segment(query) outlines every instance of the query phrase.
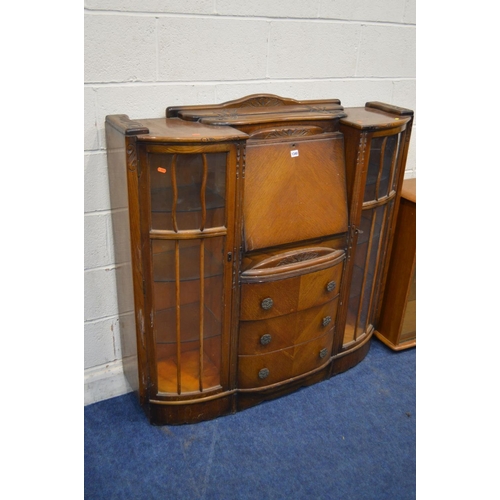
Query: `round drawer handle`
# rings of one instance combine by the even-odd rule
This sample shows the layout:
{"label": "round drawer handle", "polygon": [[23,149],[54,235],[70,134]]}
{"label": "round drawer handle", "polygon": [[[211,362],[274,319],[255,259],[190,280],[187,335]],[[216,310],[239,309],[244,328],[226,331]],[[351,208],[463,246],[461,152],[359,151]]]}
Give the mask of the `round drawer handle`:
{"label": "round drawer handle", "polygon": [[266,298],[262,301],[261,306],[264,310],[270,310],[273,305],[273,301],[270,297]]}
{"label": "round drawer handle", "polygon": [[269,344],[271,342],[272,338],[270,334],[264,334],[260,339],[260,344],[264,346],[265,345]]}
{"label": "round drawer handle", "polygon": [[331,281],[327,283],[326,288],[328,292],[329,292],[333,291],[336,287],[336,283],[335,281]]}
{"label": "round drawer handle", "polygon": [[328,349],[327,348],[323,348],[319,353],[320,358],[324,358],[328,353]]}
{"label": "round drawer handle", "polygon": [[264,368],[259,371],[258,375],[260,379],[264,379],[268,377],[269,375],[269,369],[265,368]]}
{"label": "round drawer handle", "polygon": [[327,316],[323,318],[322,322],[322,326],[325,327],[329,324],[332,320],[331,316]]}

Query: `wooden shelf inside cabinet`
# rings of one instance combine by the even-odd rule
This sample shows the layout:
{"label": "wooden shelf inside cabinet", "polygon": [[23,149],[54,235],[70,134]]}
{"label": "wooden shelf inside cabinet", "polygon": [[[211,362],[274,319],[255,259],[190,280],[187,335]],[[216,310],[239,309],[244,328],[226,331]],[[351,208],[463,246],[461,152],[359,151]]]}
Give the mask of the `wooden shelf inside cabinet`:
{"label": "wooden shelf inside cabinet", "polygon": [[[181,342],[194,342],[199,340],[200,310],[200,302],[195,302],[190,304],[185,305],[181,308],[180,321],[181,326],[180,339]],[[155,317],[158,325],[155,331],[157,344],[169,343],[173,344],[177,341],[175,328],[176,322],[176,308],[170,308],[156,311]],[[203,310],[204,325],[203,332],[203,338],[206,339],[220,335],[222,330],[221,321],[205,304]]]}
{"label": "wooden shelf inside cabinet", "polygon": [[[176,209],[177,212],[186,212],[201,211],[202,206],[200,196],[195,196],[203,191],[200,184],[192,186],[179,186],[177,195],[178,199]],[[152,190],[151,197],[151,204],[152,212],[161,212],[172,213],[172,203],[168,201],[173,199],[173,190],[169,187],[165,187]],[[206,188],[205,193],[205,202],[206,210],[210,210],[224,208],[225,203],[224,196]]]}
{"label": "wooden shelf inside cabinet", "polygon": [[[220,369],[207,354],[203,354],[203,366],[201,380],[201,386],[202,390],[200,390],[200,371],[199,354],[197,349],[182,352],[181,357],[181,364],[184,368],[183,374],[181,378],[180,392],[185,395],[196,393],[201,393],[205,390],[220,387]],[[168,394],[178,394],[177,377],[177,358],[174,356],[168,356],[164,358],[160,358],[157,364],[158,376],[158,392]]]}
{"label": "wooden shelf inside cabinet", "polygon": [[376,337],[394,350],[401,350],[416,346],[416,179],[409,179],[404,181],[401,193],[401,197],[390,263],[388,271],[387,283],[379,321],[375,333]]}
{"label": "wooden shelf inside cabinet", "polygon": [[[179,259],[179,281],[200,280],[200,245],[194,245],[190,246],[184,245],[182,248],[182,254]],[[156,282],[175,282],[176,278],[175,273],[176,268],[175,261],[175,250],[171,250],[153,254],[153,280]],[[222,276],[223,272],[223,264],[220,257],[218,258],[205,248],[204,253],[204,267],[203,278],[210,278],[216,276]],[[174,244],[170,239],[167,243]],[[191,243],[188,240],[181,243]]]}

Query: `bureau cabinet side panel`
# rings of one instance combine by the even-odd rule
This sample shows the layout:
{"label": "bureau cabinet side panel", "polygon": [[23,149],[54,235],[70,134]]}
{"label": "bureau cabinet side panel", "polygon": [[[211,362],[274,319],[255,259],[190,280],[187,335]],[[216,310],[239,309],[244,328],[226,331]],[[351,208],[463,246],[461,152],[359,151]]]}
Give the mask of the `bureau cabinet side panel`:
{"label": "bureau cabinet side panel", "polygon": [[[147,384],[146,368],[147,362],[145,343],[145,329],[144,296],[137,291],[142,290],[142,255],[139,234],[139,213],[137,168],[138,164],[135,137],[128,137],[106,122],[106,138],[111,206],[120,208],[112,211],[112,228],[115,245],[115,259],[121,271],[116,273],[117,281],[117,290],[118,310],[120,317],[120,340],[124,354],[123,367],[125,376],[132,389],[138,393],[140,403],[144,403]],[[122,322],[123,315],[133,313],[135,329],[130,328],[126,321]],[[127,215],[123,218],[123,209]],[[123,242],[121,247],[117,242]]]}

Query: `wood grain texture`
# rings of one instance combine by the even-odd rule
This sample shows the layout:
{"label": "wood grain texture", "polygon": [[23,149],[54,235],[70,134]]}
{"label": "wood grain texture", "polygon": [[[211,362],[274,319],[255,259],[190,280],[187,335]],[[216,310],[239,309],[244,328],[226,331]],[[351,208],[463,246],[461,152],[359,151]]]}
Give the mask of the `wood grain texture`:
{"label": "wood grain texture", "polygon": [[249,251],[325,236],[347,232],[347,200],[345,188],[344,157],[343,138],[338,134],[329,138],[270,144],[251,143],[247,148],[244,211],[245,248]]}
{"label": "wood grain texture", "polygon": [[[277,281],[259,283],[241,284],[240,321],[248,321],[266,319],[292,313],[326,303],[336,296],[341,285],[343,267],[340,263],[327,269]],[[267,310],[262,307],[262,301],[267,298],[272,298],[273,306]],[[330,281],[335,281],[337,285],[336,289],[328,291],[327,286]]]}
{"label": "wood grain texture", "polygon": [[[125,130],[115,126],[107,121],[105,127],[106,134],[108,173],[110,188],[110,198],[112,206],[122,206],[124,200],[128,199],[127,218],[126,223],[117,211],[112,211],[111,215],[114,241],[124,241],[125,248],[120,248],[117,244],[114,249],[118,261],[132,262],[131,273],[116,273],[118,294],[117,301],[119,314],[128,314],[132,305],[134,309],[135,323],[135,329],[125,328],[120,328],[120,337],[123,350],[127,349],[135,362],[124,362],[124,373],[128,382],[137,394],[140,402],[145,402],[147,386],[147,358],[144,319],[144,297],[137,291],[142,285],[142,262],[141,247],[136,240],[140,238],[137,209],[137,152],[134,138],[125,137]],[[133,304],[127,299],[133,295]]]}
{"label": "wood grain texture", "polygon": [[378,324],[374,334],[393,350],[399,350],[414,347],[416,343],[416,178],[403,181],[400,204],[397,220],[390,263],[388,268],[387,281]]}
{"label": "wood grain texture", "polygon": [[166,117],[177,117],[182,116],[186,119],[190,120],[197,121],[202,117],[222,115],[227,114],[254,115],[274,113],[275,114],[294,114],[301,112],[315,110],[343,110],[339,99],[313,100],[298,100],[287,98],[272,94],[253,94],[238,99],[218,104],[204,105],[178,106],[172,106],[167,108],[166,113]]}
{"label": "wood grain texture", "polygon": [[[316,339],[284,349],[266,354],[250,356],[238,356],[238,386],[243,389],[269,386],[303,374],[329,363],[333,336],[333,329],[326,334]],[[264,378],[260,377],[261,370],[268,370],[268,375]],[[322,349],[326,349],[326,354],[321,355]]]}
{"label": "wood grain texture", "polygon": [[184,144],[206,142],[212,143],[246,139],[249,135],[232,127],[214,126],[188,122],[175,118],[170,119],[160,118],[155,118],[151,119],[141,119],[140,124],[144,128],[143,133],[136,135],[141,141],[155,143],[169,143]]}
{"label": "wood grain texture", "polygon": [[[339,296],[323,305],[286,315],[278,316],[270,319],[257,321],[240,321],[239,338],[239,354],[247,355],[256,354],[262,354],[285,348],[311,340],[322,335],[332,327],[337,311]],[[323,321],[328,317],[332,318],[332,322],[327,323]],[[261,342],[262,336],[267,336],[266,343]]]}

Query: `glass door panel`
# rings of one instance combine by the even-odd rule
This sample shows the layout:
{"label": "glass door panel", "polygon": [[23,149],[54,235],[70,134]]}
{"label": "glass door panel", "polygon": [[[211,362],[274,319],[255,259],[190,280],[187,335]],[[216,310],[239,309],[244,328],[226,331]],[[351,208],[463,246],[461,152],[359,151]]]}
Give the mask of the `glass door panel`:
{"label": "glass door panel", "polygon": [[354,341],[367,332],[371,319],[372,306],[376,303],[376,297],[378,290],[374,287],[375,277],[380,273],[377,265],[381,256],[381,251],[384,247],[384,231],[387,218],[387,212],[392,207],[392,203],[369,209],[363,210],[354,260],[353,274],[348,305],[347,319],[344,337],[344,345]]}
{"label": "glass door panel", "polygon": [[226,237],[218,237],[188,240],[152,241],[153,249],[161,248],[161,253],[153,250],[154,312],[154,332],[157,348],[158,376],[158,392],[186,392],[201,391],[220,385],[221,340],[223,327],[223,277],[222,254]]}
{"label": "glass door panel", "polygon": [[396,168],[398,155],[400,146],[399,145],[401,134],[388,136],[373,138],[371,144],[367,177],[364,195],[364,202],[375,201],[390,195],[396,184]]}
{"label": "glass door panel", "polygon": [[[226,229],[226,176],[228,152],[209,153],[149,153],[149,169],[151,204],[151,229],[161,231],[151,236],[152,273],[153,277],[153,329],[156,346],[158,393],[181,394],[200,392],[219,387],[221,383],[222,340],[223,332]],[[216,232],[204,233],[208,228],[218,228]]]}
{"label": "glass door panel", "polygon": [[225,226],[226,162],[227,153],[211,153],[209,154],[156,154],[150,155],[151,219],[151,228],[177,231],[181,230],[200,229]]}
{"label": "glass door panel", "polygon": [[[210,240],[214,239],[217,241],[205,241],[202,243],[197,239],[178,240],[180,257],[179,262],[179,272],[181,281],[200,279],[200,269],[199,264],[202,250],[205,250],[204,259],[205,263],[204,268],[205,277],[216,275],[221,275],[223,271],[223,265],[222,256],[223,248],[215,248],[221,244],[219,238],[208,238],[205,240]],[[175,275],[176,269],[175,265],[176,245],[176,240],[153,240],[153,278],[155,282],[175,281]],[[160,248],[164,251],[154,251]]]}
{"label": "glass door panel", "polygon": [[349,297],[344,339],[344,345],[357,340],[368,331],[373,320],[373,312],[378,300],[380,278],[388,240],[387,222],[392,216],[395,194],[399,173],[400,157],[402,153],[401,133],[387,136],[375,137],[371,139],[361,218],[358,230],[358,237],[354,257],[352,280]]}

